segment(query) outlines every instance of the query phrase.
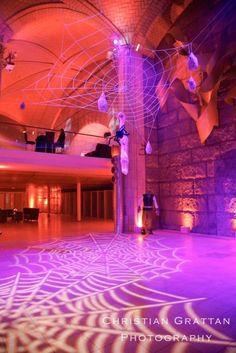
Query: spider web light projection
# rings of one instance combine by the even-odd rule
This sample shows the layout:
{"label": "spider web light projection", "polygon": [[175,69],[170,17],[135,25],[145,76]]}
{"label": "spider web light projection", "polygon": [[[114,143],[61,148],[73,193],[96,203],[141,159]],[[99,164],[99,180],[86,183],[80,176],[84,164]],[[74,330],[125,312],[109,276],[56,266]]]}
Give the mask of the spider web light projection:
{"label": "spider web light projection", "polygon": [[[0,279],[0,310],[1,314],[0,329],[0,352],[22,353],[79,353],[115,353],[132,352],[153,353],[163,345],[153,339],[157,335],[163,337],[169,335],[168,352],[191,352],[190,342],[176,342],[174,337],[186,338],[190,334],[183,332],[183,327],[177,327],[172,323],[178,309],[182,316],[198,317],[193,307],[195,302],[203,301],[205,298],[190,298],[159,290],[153,279],[167,280],[181,269],[185,262],[179,254],[182,248],[172,248],[165,244],[165,240],[150,237],[142,242],[137,241],[136,237],[128,236],[90,233],[79,237],[38,244],[16,254],[11,274]],[[235,347],[235,341],[212,327],[198,325],[199,334],[211,333],[212,337],[212,344]],[[150,340],[138,340],[139,337],[152,337]],[[204,344],[210,345],[205,339]],[[197,338],[192,341],[197,344]],[[147,318],[146,323],[141,319]],[[133,337],[132,342],[127,338]]]}
{"label": "spider web light projection", "polygon": [[[47,74],[25,89],[30,95],[30,100],[33,104],[91,110],[98,111],[97,101],[103,92],[105,94],[111,116],[120,111],[129,112],[126,123],[134,125],[138,129],[144,126],[153,127],[160,107],[155,91],[156,86],[165,72],[165,78],[161,84],[161,95],[165,96],[170,83],[171,69],[175,64],[178,52],[175,48],[158,51],[144,49],[142,53],[137,52],[137,48],[127,44],[123,38],[118,40],[116,46],[113,42],[114,38],[119,38],[120,34],[114,33],[101,17],[97,16],[88,16],[78,21],[64,26],[64,30],[60,55]],[[125,69],[126,73],[124,80],[119,76],[123,48],[127,48]],[[140,59],[139,63],[142,71],[138,79],[134,68],[137,62],[137,55]],[[122,101],[122,108],[120,99],[121,95],[125,97]],[[169,64],[168,69],[164,68],[167,61]]]}

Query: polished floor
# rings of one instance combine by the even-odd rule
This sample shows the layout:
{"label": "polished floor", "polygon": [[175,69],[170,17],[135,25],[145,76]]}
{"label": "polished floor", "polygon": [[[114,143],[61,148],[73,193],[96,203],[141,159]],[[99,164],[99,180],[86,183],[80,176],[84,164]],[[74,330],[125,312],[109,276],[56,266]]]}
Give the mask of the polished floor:
{"label": "polished floor", "polygon": [[75,222],[55,216],[49,217],[41,215],[40,223],[1,224],[3,233],[0,238],[1,251],[0,284],[0,353],[178,353],[236,353],[236,240],[183,234],[177,232],[157,231],[152,235],[145,237],[135,234],[114,235],[112,222]]}

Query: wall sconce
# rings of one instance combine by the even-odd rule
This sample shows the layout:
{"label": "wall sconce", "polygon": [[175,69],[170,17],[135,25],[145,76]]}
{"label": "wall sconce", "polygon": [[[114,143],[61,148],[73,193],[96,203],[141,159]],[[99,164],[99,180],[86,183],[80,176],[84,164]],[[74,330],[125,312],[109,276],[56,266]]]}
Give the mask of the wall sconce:
{"label": "wall sconce", "polygon": [[1,70],[5,68],[8,72],[12,72],[15,66],[14,60],[16,56],[16,53],[12,51],[11,50],[5,58],[4,55],[6,48],[3,43],[4,42],[0,42],[0,68]]}
{"label": "wall sconce", "polygon": [[188,212],[184,212],[182,216],[182,226],[180,228],[181,233],[186,233],[184,234],[190,233],[191,230],[193,226],[193,216],[192,214]]}
{"label": "wall sconce", "polygon": [[137,215],[136,223],[137,227],[139,230],[139,232],[142,227],[142,211],[140,211]]}
{"label": "wall sconce", "polygon": [[180,232],[186,234],[190,233],[190,227],[185,226],[181,226],[180,228]]}
{"label": "wall sconce", "polygon": [[236,215],[234,215],[234,216],[231,221],[232,221],[232,229],[234,233],[235,238],[236,236]]}

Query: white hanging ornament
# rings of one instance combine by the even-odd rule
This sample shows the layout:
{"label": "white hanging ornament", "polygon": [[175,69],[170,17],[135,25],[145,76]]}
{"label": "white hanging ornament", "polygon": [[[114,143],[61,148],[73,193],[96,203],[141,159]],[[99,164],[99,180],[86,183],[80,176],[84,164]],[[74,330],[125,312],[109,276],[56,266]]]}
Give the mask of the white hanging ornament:
{"label": "white hanging ornament", "polygon": [[108,110],[108,105],[105,94],[103,91],[98,100],[98,110],[101,112],[107,112]]}
{"label": "white hanging ornament", "polygon": [[[121,144],[120,153],[120,161],[122,174],[127,175],[128,175],[129,165],[129,154],[128,137],[129,136],[125,135],[120,139],[120,146]],[[119,128],[125,127],[126,117],[125,113],[121,112],[119,112],[117,116],[118,116],[119,122]]]}
{"label": "white hanging ornament", "polygon": [[119,122],[118,117],[117,119],[114,115],[110,120],[108,125],[110,130],[113,132],[111,133],[115,133],[115,132],[117,129],[119,125]]}
{"label": "white hanging ornament", "polygon": [[188,57],[188,69],[191,71],[195,71],[198,67],[199,66],[197,57],[192,53],[194,52],[191,52]]}
{"label": "white hanging ornament", "polygon": [[146,145],[145,150],[146,154],[148,154],[148,155],[152,154],[152,147],[149,141],[148,141]]}
{"label": "white hanging ornament", "polygon": [[187,82],[188,82],[188,87],[191,92],[194,92],[197,86],[195,81],[193,77],[191,76]]}

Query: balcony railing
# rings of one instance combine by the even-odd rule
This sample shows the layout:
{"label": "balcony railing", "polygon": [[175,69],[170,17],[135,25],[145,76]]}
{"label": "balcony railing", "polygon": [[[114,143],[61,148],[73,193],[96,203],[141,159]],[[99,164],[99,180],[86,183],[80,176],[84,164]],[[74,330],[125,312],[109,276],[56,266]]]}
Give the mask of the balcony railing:
{"label": "balcony railing", "polygon": [[[84,156],[88,154],[97,157],[110,158],[110,148],[107,143],[107,139],[102,136],[78,132],[69,131],[65,131],[65,140],[63,144],[58,144],[58,140],[61,130],[57,130],[30,125],[26,125],[0,120],[0,148],[22,150],[49,153],[60,153],[74,155]],[[101,152],[97,151],[99,146]]]}

